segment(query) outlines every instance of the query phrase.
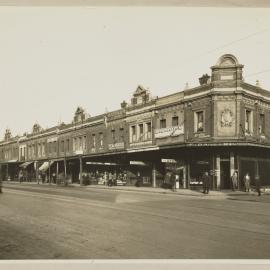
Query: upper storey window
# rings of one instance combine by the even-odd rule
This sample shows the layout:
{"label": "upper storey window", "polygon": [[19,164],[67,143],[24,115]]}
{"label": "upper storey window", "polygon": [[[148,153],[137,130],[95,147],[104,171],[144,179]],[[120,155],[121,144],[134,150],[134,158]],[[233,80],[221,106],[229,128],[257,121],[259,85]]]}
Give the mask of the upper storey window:
{"label": "upper storey window", "polygon": [[160,122],[160,128],[166,128],[166,119],[161,119]]}
{"label": "upper storey window", "polygon": [[178,116],[174,116],[173,118],[172,116],[172,126],[178,126],[179,123]]}
{"label": "upper storey window", "polygon": [[151,122],[148,122],[147,125],[147,139],[151,139],[152,135],[151,130],[152,132],[152,129]]}
{"label": "upper storey window", "polygon": [[137,141],[136,140],[136,126],[132,126],[131,129],[131,142]]}
{"label": "upper storey window", "polygon": [[265,133],[265,116],[264,114],[260,114],[259,121],[259,134],[262,135]]}
{"label": "upper storey window", "polygon": [[204,132],[204,113],[203,111],[199,111],[195,113],[195,132]]}
{"label": "upper storey window", "polygon": [[245,113],[245,132],[250,133],[252,133],[253,129],[252,120],[252,111],[250,110],[246,110]]}

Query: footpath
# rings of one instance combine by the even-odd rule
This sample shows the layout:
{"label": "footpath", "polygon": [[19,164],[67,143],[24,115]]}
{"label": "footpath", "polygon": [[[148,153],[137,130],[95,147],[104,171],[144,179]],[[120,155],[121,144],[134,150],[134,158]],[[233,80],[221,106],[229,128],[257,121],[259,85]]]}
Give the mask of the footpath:
{"label": "footpath", "polygon": [[[256,191],[252,189],[249,193],[241,191],[234,191],[228,190],[216,191],[210,190],[209,194],[202,193],[202,190],[178,189],[174,191],[170,189],[147,187],[125,186],[113,186],[111,187],[103,185],[93,185],[81,186],[75,182],[64,187],[69,188],[76,188],[86,190],[96,189],[97,190],[125,191],[130,192],[137,192],[154,193],[174,195],[204,197],[217,197],[222,198],[222,197],[234,199],[239,199],[241,198],[245,200],[249,200],[253,198],[259,197]],[[270,189],[261,189],[262,197],[268,197],[267,199],[270,203],[270,196],[264,196],[266,195],[270,195]],[[20,183],[16,181],[3,181],[3,187],[14,184],[20,185]],[[48,186],[63,187],[63,185],[57,185],[53,183],[39,183],[40,186]],[[31,185],[36,186],[38,183],[36,182],[22,182],[21,185]]]}

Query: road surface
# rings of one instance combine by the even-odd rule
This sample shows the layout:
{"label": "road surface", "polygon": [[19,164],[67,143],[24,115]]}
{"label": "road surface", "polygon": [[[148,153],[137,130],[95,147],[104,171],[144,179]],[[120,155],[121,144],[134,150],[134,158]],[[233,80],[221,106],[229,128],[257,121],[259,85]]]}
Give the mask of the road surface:
{"label": "road surface", "polygon": [[266,195],[254,200],[249,200],[247,194],[244,200],[237,200],[227,199],[222,196],[186,196],[102,189],[73,187],[59,187],[46,185],[12,184],[5,184],[3,192],[0,196],[0,259],[269,259],[270,255],[270,201]]}

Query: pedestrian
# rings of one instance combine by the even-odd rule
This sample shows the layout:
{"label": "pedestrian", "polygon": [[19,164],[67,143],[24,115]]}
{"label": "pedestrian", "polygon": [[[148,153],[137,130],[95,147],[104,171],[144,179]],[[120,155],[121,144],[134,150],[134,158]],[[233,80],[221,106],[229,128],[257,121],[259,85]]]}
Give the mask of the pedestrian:
{"label": "pedestrian", "polygon": [[250,177],[248,171],[244,177],[245,192],[249,192],[250,190]]}
{"label": "pedestrian", "polygon": [[0,193],[2,193],[2,176],[0,176]]}
{"label": "pedestrian", "polygon": [[232,184],[231,182],[232,186],[232,191],[235,191],[235,188],[236,190],[238,185],[237,184],[238,179],[237,172],[235,171],[232,176],[231,179]]}
{"label": "pedestrian", "polygon": [[19,182],[21,183],[23,179],[23,173],[20,169],[19,174]]}
{"label": "pedestrian", "polygon": [[113,176],[111,172],[109,173],[109,177],[108,186],[110,186],[110,188],[113,184]]}
{"label": "pedestrian", "polygon": [[259,175],[256,175],[255,178],[256,191],[258,192],[258,196],[261,196],[261,183]]}
{"label": "pedestrian", "polygon": [[202,178],[203,182],[203,193],[207,194],[209,193],[210,179],[209,173],[206,171],[203,176]]}
{"label": "pedestrian", "polygon": [[175,175],[173,172],[170,177],[171,179],[170,178],[171,186],[173,192],[176,191],[176,184],[175,186],[176,182],[175,184],[176,180],[175,182],[176,178],[175,180]]}

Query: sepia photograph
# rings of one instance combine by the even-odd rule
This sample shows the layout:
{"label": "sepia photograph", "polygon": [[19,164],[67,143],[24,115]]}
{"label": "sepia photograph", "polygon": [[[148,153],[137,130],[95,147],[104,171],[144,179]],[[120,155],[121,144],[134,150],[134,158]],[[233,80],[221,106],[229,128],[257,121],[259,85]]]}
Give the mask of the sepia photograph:
{"label": "sepia photograph", "polygon": [[34,3],[30,1],[0,1],[0,89],[1,95],[0,120],[0,269],[29,269],[29,266],[41,269],[138,269],[175,269],[193,267],[208,269],[269,269],[270,247],[270,8],[263,0],[256,6],[253,1],[224,1],[185,1],[77,1],[41,1]]}

